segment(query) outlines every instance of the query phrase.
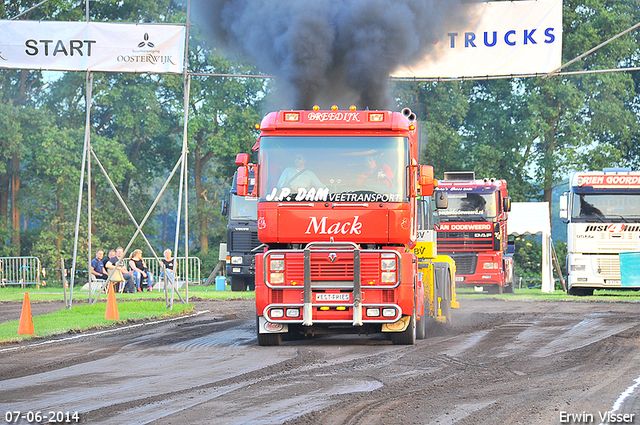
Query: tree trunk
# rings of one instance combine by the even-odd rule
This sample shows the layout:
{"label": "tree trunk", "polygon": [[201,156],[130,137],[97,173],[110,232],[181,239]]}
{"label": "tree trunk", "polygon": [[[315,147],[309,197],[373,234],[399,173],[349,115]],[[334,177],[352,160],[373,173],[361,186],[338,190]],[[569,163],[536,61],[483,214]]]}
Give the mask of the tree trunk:
{"label": "tree trunk", "polygon": [[545,153],[545,161],[544,159],[545,166],[543,184],[543,201],[548,203],[549,206],[548,215],[551,224],[551,213],[552,197],[554,184],[553,171],[556,169],[555,164],[555,158],[554,158],[556,143],[556,130],[557,120],[549,121],[549,129],[545,135],[546,148]]}
{"label": "tree trunk", "polygon": [[196,150],[194,169],[194,176],[196,192],[196,208],[199,226],[199,235],[201,252],[204,254],[208,254],[208,222],[206,212],[204,187],[202,179],[203,168],[206,162],[204,162],[202,157],[201,157]]}
{"label": "tree trunk", "polygon": [[0,175],[0,225],[7,229],[8,221],[9,202],[10,184],[10,179],[8,173],[4,173]]}
{"label": "tree trunk", "polygon": [[12,157],[12,167],[11,190],[11,220],[12,232],[11,243],[13,255],[20,256],[20,214],[18,204],[20,185],[20,177],[19,173],[20,169],[20,159],[18,153],[14,153]]}

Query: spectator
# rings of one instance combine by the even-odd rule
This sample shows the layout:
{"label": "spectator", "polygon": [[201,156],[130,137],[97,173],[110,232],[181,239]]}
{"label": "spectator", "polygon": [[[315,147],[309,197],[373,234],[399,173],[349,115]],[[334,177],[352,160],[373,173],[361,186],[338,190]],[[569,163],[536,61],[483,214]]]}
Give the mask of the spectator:
{"label": "spectator", "polygon": [[129,266],[133,272],[136,287],[138,292],[142,292],[141,283],[142,279],[146,280],[147,288],[148,291],[151,291],[153,287],[153,276],[149,271],[147,267],[146,263],[142,257],[142,251],[139,249],[135,249],[132,253],[130,257]]}
{"label": "spectator", "polygon": [[175,260],[172,256],[172,252],[170,249],[166,249],[163,254],[164,254],[164,259],[161,260],[164,269],[160,276],[160,277],[164,277],[165,272],[169,282],[173,282],[175,273]]}
{"label": "spectator", "polygon": [[135,293],[135,287],[134,276],[127,269],[124,265],[123,261],[121,262],[124,252],[123,247],[117,247],[116,251],[114,256],[110,258],[106,266],[110,270],[116,268],[120,270],[125,280],[126,284],[124,289],[129,293]]}
{"label": "spectator", "polygon": [[96,279],[101,280],[105,280],[108,278],[108,274],[107,274],[103,263],[104,251],[99,249],[96,253],[96,257],[91,261],[90,268],[90,272]]}
{"label": "spectator", "polygon": [[116,254],[116,252],[113,248],[111,251],[110,249],[108,256],[104,257],[102,261],[104,268],[106,269],[107,264],[111,258],[115,256]]}

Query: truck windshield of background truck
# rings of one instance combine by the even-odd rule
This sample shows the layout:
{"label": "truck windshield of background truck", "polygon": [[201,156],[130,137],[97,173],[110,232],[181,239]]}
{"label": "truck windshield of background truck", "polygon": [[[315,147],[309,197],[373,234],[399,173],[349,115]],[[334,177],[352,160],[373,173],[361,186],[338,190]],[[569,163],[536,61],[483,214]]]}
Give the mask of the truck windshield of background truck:
{"label": "truck windshield of background truck", "polygon": [[230,198],[230,220],[257,220],[257,202],[256,198],[248,197],[244,197],[232,194]]}
{"label": "truck windshield of background truck", "polygon": [[640,220],[640,194],[622,193],[574,193],[573,198],[571,220],[578,222],[624,222],[631,221],[636,222]]}
{"label": "truck windshield of background truck", "polygon": [[336,202],[406,202],[408,191],[406,187],[409,158],[408,139],[403,137],[347,137],[263,136],[260,140],[260,165],[259,192],[261,201],[286,202],[315,202],[319,201]]}
{"label": "truck windshield of background truck", "polygon": [[495,221],[497,214],[497,203],[496,192],[488,192],[486,191],[480,192],[476,190],[472,192],[460,193],[459,188],[452,188],[456,191],[447,190],[448,196],[448,208],[439,211],[440,220],[443,222],[454,221]]}

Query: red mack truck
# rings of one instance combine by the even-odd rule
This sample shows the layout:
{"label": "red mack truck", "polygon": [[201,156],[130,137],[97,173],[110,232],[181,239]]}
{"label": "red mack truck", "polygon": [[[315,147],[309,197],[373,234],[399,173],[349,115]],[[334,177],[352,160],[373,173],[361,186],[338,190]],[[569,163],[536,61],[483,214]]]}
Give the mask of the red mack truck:
{"label": "red mack truck", "polygon": [[[421,225],[425,233],[433,232],[434,186],[433,167],[418,164],[418,134],[414,114],[407,108],[400,112],[349,109],[345,111],[333,106],[331,111],[311,110],[295,110],[271,112],[259,124],[260,135],[252,150],[258,152],[258,164],[249,164],[249,153],[238,154],[238,194],[258,197],[258,237],[266,248],[255,257],[256,273],[255,290],[258,345],[279,345],[284,337],[309,336],[326,333],[388,333],[395,344],[414,344],[416,338],[424,337],[428,318],[446,322],[451,306],[456,307],[452,263],[439,262],[436,267],[426,267],[413,250],[419,242],[417,236]],[[250,171],[257,177],[254,189],[249,193],[247,184]]]}
{"label": "red mack truck", "polygon": [[514,292],[512,245],[508,245],[507,214],[511,208],[511,200],[508,194],[506,181],[493,179],[475,179],[475,172],[444,172],[444,181],[440,181],[437,190],[448,194],[448,207],[440,212],[440,221],[437,234],[439,251],[452,257],[456,265],[456,287],[473,286],[491,293]]}

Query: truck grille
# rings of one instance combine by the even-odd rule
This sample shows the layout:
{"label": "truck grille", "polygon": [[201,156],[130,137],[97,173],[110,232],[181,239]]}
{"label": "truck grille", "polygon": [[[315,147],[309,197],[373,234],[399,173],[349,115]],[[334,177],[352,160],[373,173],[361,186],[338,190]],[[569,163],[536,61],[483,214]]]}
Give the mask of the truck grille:
{"label": "truck grille", "polygon": [[476,269],[477,263],[477,255],[452,255],[451,257],[454,259],[456,268],[456,274],[463,275],[470,275],[474,274]]}
{"label": "truck grille", "polygon": [[229,244],[228,249],[230,251],[239,251],[246,252],[250,251],[257,246],[261,244],[258,238],[257,232],[231,232]]}
{"label": "truck grille", "polygon": [[[494,240],[492,232],[452,232],[442,231],[437,233],[438,250],[442,252],[473,251],[491,251],[494,247]],[[492,235],[487,238],[473,237],[477,233],[489,233]]]}
{"label": "truck grille", "polygon": [[604,278],[616,279],[620,279],[621,275],[619,257],[616,255],[601,255],[596,257],[596,261],[597,271],[600,276]]}
{"label": "truck grille", "polygon": [[[354,277],[353,257],[342,257],[333,262],[328,261],[326,255],[312,255],[311,260],[311,281],[353,281]],[[377,280],[380,274],[380,261],[378,257],[363,257],[361,259],[361,281]],[[300,255],[300,261],[287,261],[287,268],[285,271],[285,280],[304,281],[304,264]]]}

